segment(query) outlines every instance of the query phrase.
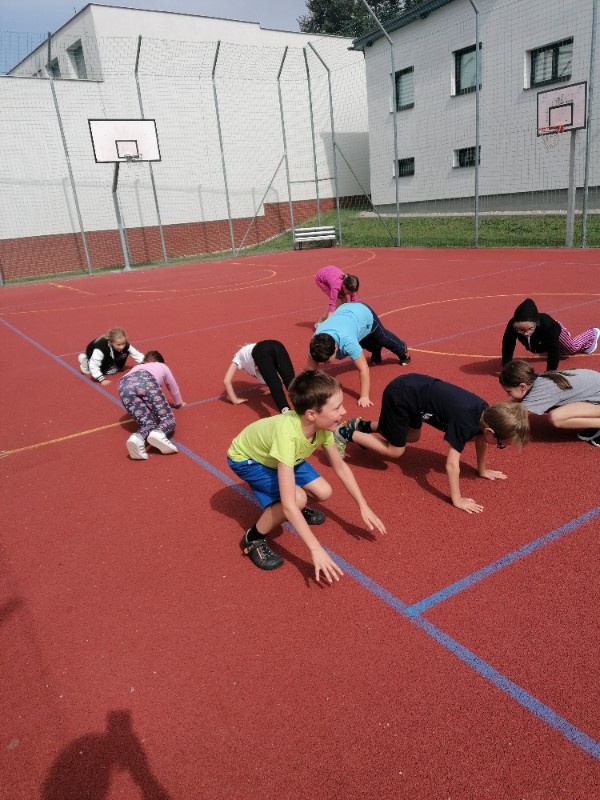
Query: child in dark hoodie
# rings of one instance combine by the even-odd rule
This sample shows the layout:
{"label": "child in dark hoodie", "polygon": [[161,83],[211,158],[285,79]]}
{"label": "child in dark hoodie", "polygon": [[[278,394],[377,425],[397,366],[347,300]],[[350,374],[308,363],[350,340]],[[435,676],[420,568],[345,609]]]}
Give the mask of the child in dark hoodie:
{"label": "child in dark hoodie", "polygon": [[527,297],[516,309],[513,316],[507,325],[502,342],[502,366],[512,360],[517,339],[532,353],[547,353],[547,372],[558,369],[559,359],[578,353],[593,353],[596,349],[600,332],[600,328],[591,328],[573,338],[565,326],[545,313],[539,312],[533,300]]}

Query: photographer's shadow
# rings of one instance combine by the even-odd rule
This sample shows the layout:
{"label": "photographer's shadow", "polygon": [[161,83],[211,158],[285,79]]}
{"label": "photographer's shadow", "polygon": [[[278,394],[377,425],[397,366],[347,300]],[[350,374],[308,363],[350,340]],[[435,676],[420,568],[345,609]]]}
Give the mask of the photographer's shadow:
{"label": "photographer's shadow", "polygon": [[138,797],[142,800],[171,800],[170,796],[153,774],[140,740],[133,731],[131,715],[128,710],[107,712],[106,732],[85,735],[76,739],[61,752],[52,765],[42,787],[42,800],[104,800],[109,796],[112,773],[117,772],[127,772],[139,789]]}

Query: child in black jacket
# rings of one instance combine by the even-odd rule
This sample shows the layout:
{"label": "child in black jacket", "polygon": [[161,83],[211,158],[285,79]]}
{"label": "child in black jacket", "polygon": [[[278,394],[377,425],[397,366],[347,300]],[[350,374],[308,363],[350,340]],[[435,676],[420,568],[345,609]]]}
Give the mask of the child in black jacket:
{"label": "child in black jacket", "polygon": [[563,324],[553,319],[550,315],[538,311],[535,303],[531,298],[527,298],[516,308],[513,316],[507,325],[502,342],[502,366],[512,360],[517,339],[532,353],[547,353],[547,372],[558,369],[559,359],[578,353],[593,353],[596,349],[600,332],[600,328],[590,328],[578,336],[573,338]]}
{"label": "child in black jacket", "polygon": [[82,374],[91,374],[93,379],[106,385],[111,382],[104,377],[123,370],[129,354],[140,365],[144,360],[144,355],[129,343],[125,332],[122,328],[116,327],[111,329],[104,335],[93,340],[87,345],[85,353],[79,354],[78,359]]}

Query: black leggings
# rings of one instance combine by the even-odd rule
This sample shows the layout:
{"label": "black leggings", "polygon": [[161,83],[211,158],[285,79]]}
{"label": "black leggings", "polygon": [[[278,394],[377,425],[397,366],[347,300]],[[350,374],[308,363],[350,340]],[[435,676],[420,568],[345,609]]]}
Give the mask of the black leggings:
{"label": "black leggings", "polygon": [[264,340],[257,343],[252,350],[251,354],[257,368],[270,391],[274,401],[280,412],[289,405],[283,388],[283,384],[287,388],[294,377],[294,369],[288,353],[283,344],[276,340]]}

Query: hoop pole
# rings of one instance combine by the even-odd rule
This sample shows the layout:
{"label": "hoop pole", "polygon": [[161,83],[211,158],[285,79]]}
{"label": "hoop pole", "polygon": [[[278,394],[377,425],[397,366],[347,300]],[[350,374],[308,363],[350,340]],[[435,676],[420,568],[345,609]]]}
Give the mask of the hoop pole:
{"label": "hoop pole", "polygon": [[576,130],[571,130],[570,144],[569,167],[569,180],[567,206],[566,239],[565,241],[566,247],[573,247],[574,227],[576,192],[575,181],[575,158]]}
{"label": "hoop pole", "polygon": [[131,271],[128,249],[127,244],[117,191],[120,162],[116,162],[113,176],[112,193],[113,200],[117,221],[119,235],[125,263],[124,271]]}

